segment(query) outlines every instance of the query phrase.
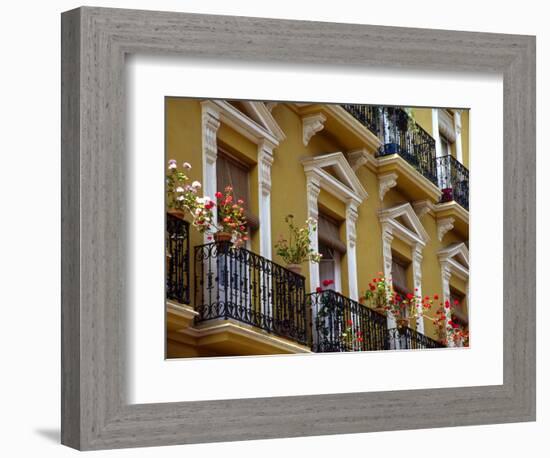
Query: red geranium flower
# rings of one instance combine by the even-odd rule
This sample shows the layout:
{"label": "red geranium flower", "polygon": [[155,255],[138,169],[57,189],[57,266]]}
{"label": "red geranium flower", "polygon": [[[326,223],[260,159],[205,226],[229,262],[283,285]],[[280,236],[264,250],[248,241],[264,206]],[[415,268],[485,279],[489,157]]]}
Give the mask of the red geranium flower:
{"label": "red geranium flower", "polygon": [[450,304],[448,300],[446,300],[445,303],[445,308],[447,308],[447,310],[450,306]]}
{"label": "red geranium flower", "polygon": [[438,298],[439,298],[437,294],[436,294],[433,296],[434,300],[438,300]]}
{"label": "red geranium flower", "polygon": [[333,284],[334,284],[334,280],[332,280],[326,279],[325,281],[324,279],[322,283],[324,287],[327,287]]}
{"label": "red geranium flower", "polygon": [[323,290],[319,285],[316,289],[316,291],[317,293],[321,293]]}

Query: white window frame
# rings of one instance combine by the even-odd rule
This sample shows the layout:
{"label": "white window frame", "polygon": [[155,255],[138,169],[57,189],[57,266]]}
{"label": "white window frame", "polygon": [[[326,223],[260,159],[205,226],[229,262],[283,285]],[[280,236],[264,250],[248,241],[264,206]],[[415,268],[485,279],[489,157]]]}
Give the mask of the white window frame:
{"label": "white window frame", "polygon": [[[470,314],[469,291],[469,252],[468,248],[464,242],[460,242],[449,245],[438,252],[438,257],[441,267],[441,275],[443,299],[443,303],[449,300],[450,306],[448,309],[444,308],[446,315],[446,322],[451,321],[452,311],[452,307],[450,289],[450,280],[453,275],[465,282],[466,285],[465,298],[468,314]],[[454,347],[454,342],[450,340],[450,345]],[[449,332],[447,329],[447,341],[449,337]],[[461,257],[462,263],[456,259]]]}
{"label": "white window frame", "polygon": [[[383,209],[379,211],[379,218],[382,228],[382,246],[384,265],[384,274],[386,278],[391,278],[393,258],[392,249],[392,243],[395,237],[406,243],[410,247],[411,252],[413,275],[413,286],[416,295],[422,296],[422,252],[427,243],[430,239],[427,232],[421,223],[411,204],[407,202],[387,209]],[[417,310],[418,316],[416,324],[419,332],[424,333],[424,323],[422,306],[418,303]],[[393,328],[397,325],[395,319],[391,314],[387,314],[388,328]],[[412,230],[404,225],[398,220],[403,216],[409,223],[412,228]]]}
{"label": "white window frame", "polygon": [[[306,181],[308,216],[318,220],[318,198],[321,188],[346,204],[346,253],[348,272],[348,283],[349,297],[354,300],[358,300],[357,262],[356,257],[356,224],[358,216],[358,206],[369,196],[341,151],[303,159],[302,162],[306,176]],[[309,262],[310,291],[315,291],[319,284],[319,267],[317,263]],[[318,251],[318,234],[311,232],[310,237],[314,249]],[[334,166],[338,179],[323,169]]]}

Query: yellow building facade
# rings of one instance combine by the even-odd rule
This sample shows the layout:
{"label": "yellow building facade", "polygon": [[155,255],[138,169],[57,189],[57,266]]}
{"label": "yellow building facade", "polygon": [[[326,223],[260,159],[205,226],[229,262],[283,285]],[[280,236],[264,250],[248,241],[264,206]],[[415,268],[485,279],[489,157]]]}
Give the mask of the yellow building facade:
{"label": "yellow building facade", "polygon": [[[468,331],[469,217],[468,206],[469,110],[420,108],[408,109],[374,106],[166,98],[166,158],[192,164],[188,177],[201,182],[204,195],[213,197],[217,190],[230,184],[246,202],[250,239],[245,249],[223,252],[191,227],[185,227],[188,260],[170,252],[171,240],[179,229],[167,230],[167,357],[279,354],[330,351],[436,348],[442,337],[434,324],[436,307],[419,312],[419,318],[411,319],[406,333],[395,332],[395,319],[368,311],[359,301],[379,271],[394,282],[395,290],[422,295],[437,295],[445,307],[446,318]],[[311,216],[320,222],[318,231],[312,234],[312,245],[324,255],[320,263],[303,263],[301,276],[288,272],[273,247],[280,234],[287,235],[285,217],[291,213],[299,224]],[[368,342],[352,348],[338,344],[347,325],[332,323],[334,316],[326,314],[327,304],[339,313],[339,320],[357,324]],[[330,280],[332,292],[313,297],[324,280]]]}

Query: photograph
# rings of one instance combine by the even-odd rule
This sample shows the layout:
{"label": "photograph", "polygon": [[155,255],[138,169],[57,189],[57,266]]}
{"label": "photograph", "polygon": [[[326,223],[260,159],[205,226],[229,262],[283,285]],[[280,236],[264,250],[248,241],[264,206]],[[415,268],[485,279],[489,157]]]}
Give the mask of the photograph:
{"label": "photograph", "polygon": [[307,354],[347,352],[465,349],[470,348],[469,253],[469,206],[470,110],[466,107],[428,107],[308,102],[203,99],[165,96],[165,215],[165,249],[165,270],[166,359],[209,357]]}

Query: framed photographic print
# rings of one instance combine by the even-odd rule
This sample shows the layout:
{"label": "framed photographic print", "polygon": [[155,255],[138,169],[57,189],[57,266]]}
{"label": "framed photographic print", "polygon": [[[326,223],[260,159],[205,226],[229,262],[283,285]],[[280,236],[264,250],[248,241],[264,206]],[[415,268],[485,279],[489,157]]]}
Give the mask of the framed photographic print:
{"label": "framed photographic print", "polygon": [[62,16],[62,237],[62,443],[81,450],[376,431],[535,420],[535,42],[534,37],[83,7]]}

